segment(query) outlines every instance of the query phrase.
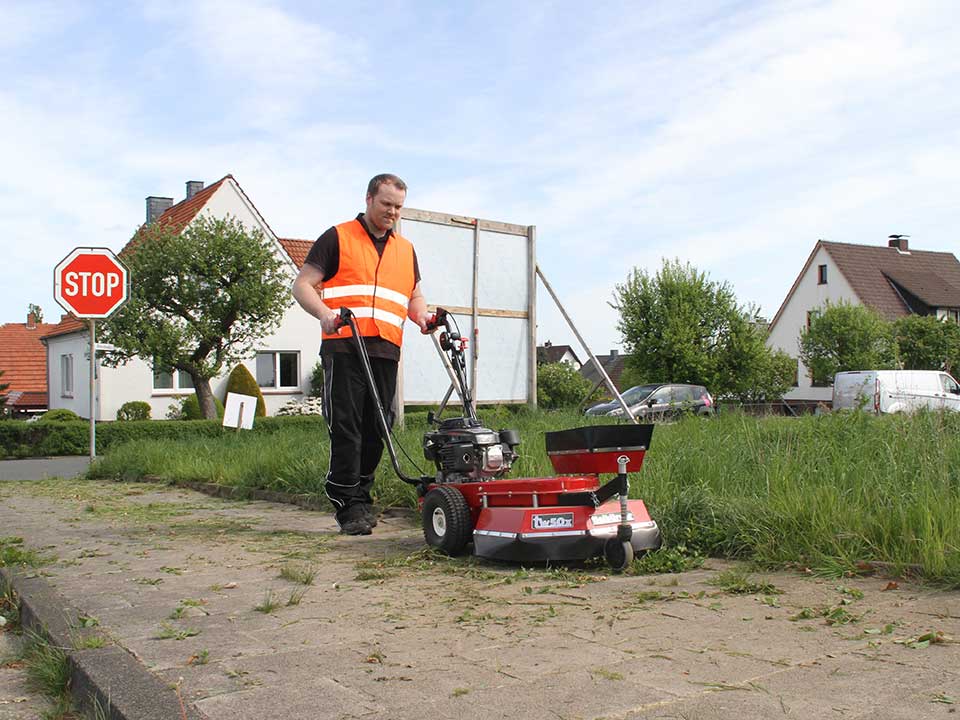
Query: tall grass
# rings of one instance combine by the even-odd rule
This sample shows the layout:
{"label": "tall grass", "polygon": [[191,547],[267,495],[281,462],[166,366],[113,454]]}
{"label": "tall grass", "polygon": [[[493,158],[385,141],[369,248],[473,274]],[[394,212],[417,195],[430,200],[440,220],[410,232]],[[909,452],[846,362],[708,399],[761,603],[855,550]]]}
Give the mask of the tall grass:
{"label": "tall grass", "polygon": [[[696,418],[657,427],[642,471],[631,477],[631,495],[644,498],[663,530],[666,543],[717,556],[748,558],[771,565],[799,564],[816,569],[852,569],[861,561],[887,562],[902,569],[916,568],[929,578],[960,587],[960,416],[924,413],[914,416],[875,417],[858,413],[838,413],[816,417],[759,419],[729,412],[710,421]],[[293,430],[268,436],[243,435],[188,441],[137,441],[112,449],[92,470],[93,476],[127,478],[148,474],[320,495],[327,468],[328,439],[325,432]],[[585,424],[583,416],[570,412],[539,412],[501,407],[481,412],[481,419],[492,429],[515,428],[522,434],[521,457],[510,476],[544,476],[552,473],[543,442],[543,432]],[[400,456],[406,474],[432,473],[421,453],[421,438],[427,427],[423,414],[411,414],[394,435],[413,460]],[[413,506],[417,500],[413,488],[396,479],[385,453],[373,490],[380,504]]]}
{"label": "tall grass", "polygon": [[672,543],[684,543],[708,554],[750,558],[770,564],[798,563],[817,569],[853,569],[861,561],[886,562],[900,568],[918,568],[926,576],[960,586],[960,417],[927,413],[914,416],[875,417],[858,413],[837,413],[820,417],[759,419],[733,414],[708,422],[689,421],[657,430],[635,490],[644,497]]}

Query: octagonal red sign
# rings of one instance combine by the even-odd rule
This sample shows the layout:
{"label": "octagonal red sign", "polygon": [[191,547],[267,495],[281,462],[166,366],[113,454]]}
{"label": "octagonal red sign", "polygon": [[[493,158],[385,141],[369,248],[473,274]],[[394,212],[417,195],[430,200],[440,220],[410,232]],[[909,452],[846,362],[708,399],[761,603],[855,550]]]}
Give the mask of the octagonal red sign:
{"label": "octagonal red sign", "polygon": [[54,298],[63,308],[82,318],[106,318],[126,301],[128,293],[128,271],[111,250],[104,248],[76,248],[56,266],[54,274]]}

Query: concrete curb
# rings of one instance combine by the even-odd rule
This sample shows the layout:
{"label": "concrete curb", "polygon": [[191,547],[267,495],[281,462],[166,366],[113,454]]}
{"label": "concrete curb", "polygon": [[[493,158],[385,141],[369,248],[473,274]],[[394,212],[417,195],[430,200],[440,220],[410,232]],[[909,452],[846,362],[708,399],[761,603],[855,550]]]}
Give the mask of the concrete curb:
{"label": "concrete curb", "polygon": [[[131,654],[123,648],[113,643],[95,628],[80,627],[83,611],[69,603],[45,578],[25,574],[8,567],[0,567],[0,580],[14,591],[19,599],[21,624],[24,628],[44,637],[54,645],[66,651],[70,668],[70,691],[75,704],[80,711],[100,713],[93,716],[107,720],[204,720],[206,716],[189,703],[182,703],[174,688],[151,673]],[[86,641],[97,636],[106,638],[108,644],[101,648],[75,649]]]}

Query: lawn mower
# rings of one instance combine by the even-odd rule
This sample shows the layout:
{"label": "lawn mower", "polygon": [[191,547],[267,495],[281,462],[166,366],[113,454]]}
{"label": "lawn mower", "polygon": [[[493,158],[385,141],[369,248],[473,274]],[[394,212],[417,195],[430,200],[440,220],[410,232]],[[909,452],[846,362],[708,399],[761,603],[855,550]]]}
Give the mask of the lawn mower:
{"label": "lawn mower", "polygon": [[[505,477],[518,457],[519,435],[515,430],[494,431],[483,426],[476,414],[471,389],[467,386],[464,356],[468,339],[462,337],[451,314],[440,307],[424,332],[432,334],[441,329],[437,346],[462,402],[463,416],[441,420],[431,412],[427,419],[436,429],[426,431],[423,440],[424,457],[435,464],[436,473],[412,478],[401,469],[363,340],[349,308],[342,307],[337,325],[350,327],[378,411],[380,427],[394,470],[400,479],[416,487],[425,541],[446,555],[459,555],[472,543],[475,556],[496,560],[520,562],[563,562],[582,561],[602,554],[613,570],[621,571],[631,564],[636,554],[661,547],[659,527],[650,517],[642,500],[628,500],[628,472],[638,472],[652,437],[653,425],[605,425],[581,427],[545,433],[546,448],[556,476],[510,479]],[[615,473],[613,478],[601,486],[599,475]]]}

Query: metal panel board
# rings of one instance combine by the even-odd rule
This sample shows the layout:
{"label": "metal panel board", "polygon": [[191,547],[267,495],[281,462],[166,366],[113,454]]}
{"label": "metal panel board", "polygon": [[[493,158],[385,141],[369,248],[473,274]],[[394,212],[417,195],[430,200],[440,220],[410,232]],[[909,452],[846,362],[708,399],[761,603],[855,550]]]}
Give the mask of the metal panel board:
{"label": "metal panel board", "polygon": [[[478,337],[480,360],[478,367],[478,399],[480,403],[527,402],[528,380],[527,360],[529,349],[528,335],[525,321],[512,318],[480,317]],[[433,404],[439,402],[450,385],[450,381],[442,361],[430,338],[422,335],[411,323],[406,323],[404,331],[403,358],[403,384],[405,404]],[[455,318],[464,334],[469,332],[471,316],[456,314]],[[460,402],[456,395],[450,401],[451,406]]]}
{"label": "metal panel board", "polygon": [[[535,319],[530,317],[531,238],[528,227],[427,211],[404,209],[399,231],[414,244],[421,272],[423,292],[430,307],[441,306],[453,311],[463,336],[479,339],[476,372],[476,398],[479,403],[528,402],[532,385],[530,380],[533,352],[530,328]],[[407,322],[404,329],[402,392],[405,404],[435,404],[442,399],[450,384],[449,377],[432,341],[421,335],[416,327]],[[468,351],[467,380],[473,376],[472,347]],[[473,318],[476,309],[479,336],[474,334]],[[474,232],[479,235],[475,269]],[[474,295],[475,270],[478,290]]]}
{"label": "metal panel board", "polygon": [[528,265],[527,238],[480,230],[480,241],[478,288],[478,302],[479,306],[507,310],[527,310],[529,291],[528,284],[529,272]]}

